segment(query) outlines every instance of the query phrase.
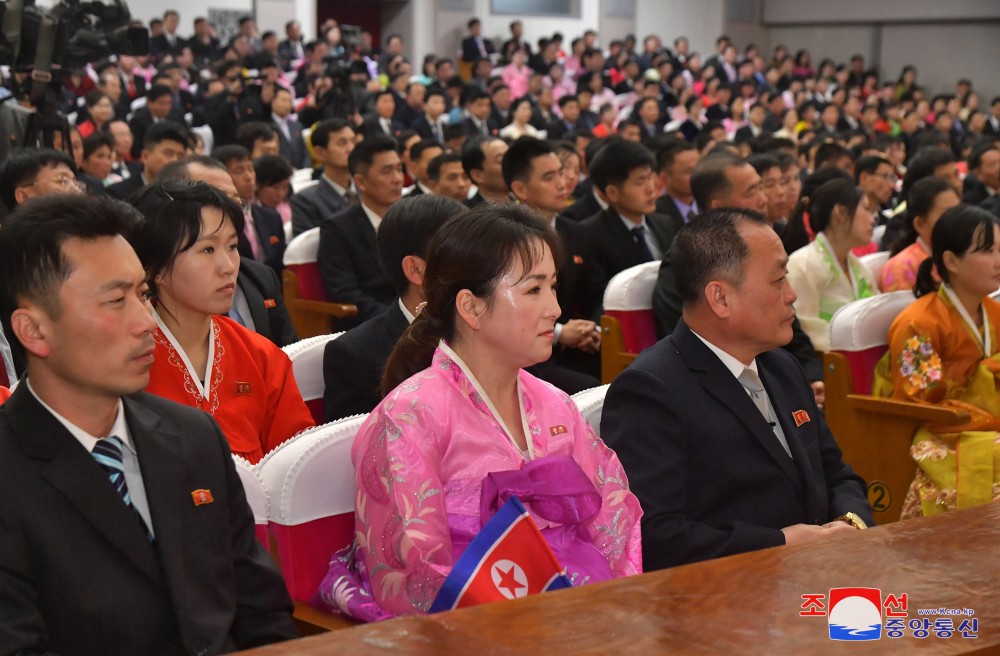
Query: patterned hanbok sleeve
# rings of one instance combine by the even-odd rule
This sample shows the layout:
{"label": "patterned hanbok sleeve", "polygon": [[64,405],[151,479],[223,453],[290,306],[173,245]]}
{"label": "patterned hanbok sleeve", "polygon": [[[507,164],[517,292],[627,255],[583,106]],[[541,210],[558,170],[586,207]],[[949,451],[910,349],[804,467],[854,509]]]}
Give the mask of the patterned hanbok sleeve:
{"label": "patterned hanbok sleeve", "polygon": [[894,398],[905,401],[938,403],[945,397],[945,386],[943,379],[943,366],[940,353],[941,346],[939,336],[934,332],[909,322],[899,327],[889,335],[889,365],[892,375]]}
{"label": "patterned hanbok sleeve", "polygon": [[356,539],[368,573],[374,598],[383,609],[395,615],[426,613],[453,565],[452,546],[438,466],[439,458],[436,442],[439,430],[433,419],[434,413],[417,395],[400,386],[371,415],[359,435],[356,445]]}
{"label": "patterned hanbok sleeve", "polygon": [[573,456],[584,472],[588,474],[603,498],[601,509],[587,525],[595,546],[608,560],[613,574],[617,577],[639,574],[642,570],[640,522],[642,511],[637,497],[630,491],[625,471],[617,456],[594,432],[590,425],[569,400],[574,420],[573,432],[576,437],[576,446]]}

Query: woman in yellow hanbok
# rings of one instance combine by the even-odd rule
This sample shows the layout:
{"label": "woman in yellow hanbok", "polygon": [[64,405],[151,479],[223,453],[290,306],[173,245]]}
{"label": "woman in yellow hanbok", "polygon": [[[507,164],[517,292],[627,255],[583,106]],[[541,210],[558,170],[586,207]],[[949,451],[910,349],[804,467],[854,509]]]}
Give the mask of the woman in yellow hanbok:
{"label": "woman in yellow hanbok", "polygon": [[[990,212],[967,205],[959,205],[943,213],[932,232],[932,256],[920,265],[915,289],[918,299],[903,311],[891,325],[888,335],[889,351],[876,370],[875,394],[902,400],[940,405],[968,411],[972,417],[965,425],[944,427],[924,425],[915,433],[911,453],[919,468],[903,505],[902,518],[919,517],[983,504],[1000,497],[1000,397],[997,390],[1000,371],[1000,304],[988,296],[1000,287],[1000,225]],[[935,267],[942,283],[937,283],[932,273]]]}

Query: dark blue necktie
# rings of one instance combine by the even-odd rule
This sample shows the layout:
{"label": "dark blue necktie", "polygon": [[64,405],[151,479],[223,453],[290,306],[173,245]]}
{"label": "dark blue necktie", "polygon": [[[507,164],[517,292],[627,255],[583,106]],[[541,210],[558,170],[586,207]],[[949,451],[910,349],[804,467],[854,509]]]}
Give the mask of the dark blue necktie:
{"label": "dark blue necktie", "polygon": [[645,239],[645,230],[644,226],[639,226],[631,229],[632,236],[636,241],[640,249],[643,263],[652,261],[654,259]]}
{"label": "dark blue necktie", "polygon": [[122,451],[123,443],[117,436],[111,436],[106,438],[99,440],[93,449],[91,454],[108,476],[110,482],[124,503],[131,511],[142,527],[151,543],[154,539],[145,522],[132,503],[125,478],[124,472]]}

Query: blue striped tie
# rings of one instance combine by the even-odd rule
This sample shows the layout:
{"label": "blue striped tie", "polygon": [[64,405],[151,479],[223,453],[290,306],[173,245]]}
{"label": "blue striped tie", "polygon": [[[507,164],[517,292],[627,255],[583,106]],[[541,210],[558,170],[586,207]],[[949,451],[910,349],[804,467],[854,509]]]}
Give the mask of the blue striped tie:
{"label": "blue striped tie", "polygon": [[92,450],[91,454],[108,476],[110,482],[124,503],[132,512],[142,527],[150,542],[154,540],[145,522],[132,503],[124,474],[122,450],[123,442],[117,436],[111,436],[106,438],[99,440]]}

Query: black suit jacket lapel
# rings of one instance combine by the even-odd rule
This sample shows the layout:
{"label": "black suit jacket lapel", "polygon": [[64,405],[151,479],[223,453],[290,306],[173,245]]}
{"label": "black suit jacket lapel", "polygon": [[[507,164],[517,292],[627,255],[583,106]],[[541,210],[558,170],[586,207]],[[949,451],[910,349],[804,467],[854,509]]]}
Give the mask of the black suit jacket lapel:
{"label": "black suit jacket lapel", "polygon": [[680,320],[673,334],[673,338],[677,344],[680,353],[693,372],[702,372],[701,384],[707,392],[721,402],[744,426],[759,443],[796,487],[799,492],[803,494],[803,482],[795,464],[786,452],[752,400],[732,374],[711,350]]}
{"label": "black suit jacket lapel", "polygon": [[[139,460],[159,554],[167,583],[184,581],[185,546],[182,517],[194,501],[187,493],[193,491],[187,489],[183,463],[190,461],[179,452],[180,436],[163,426],[160,417],[147,409],[136,399],[125,397],[124,401],[126,417]],[[170,586],[176,608],[184,608],[183,586]]]}
{"label": "black suit jacket lapel", "polygon": [[616,271],[620,271],[642,262],[641,249],[628,230],[615,210],[609,206],[604,212],[602,219],[609,235],[612,248],[618,252],[612,257],[611,262]]}
{"label": "black suit jacket lapel", "polygon": [[156,555],[140,525],[110,484],[107,476],[93,458],[53,415],[40,405],[25,385],[21,386],[7,402],[5,409],[12,428],[26,454],[50,461],[42,470],[42,477],[64,496],[69,503],[118,551],[153,582],[162,586],[162,578]]}
{"label": "black suit jacket lapel", "polygon": [[354,209],[352,215],[358,232],[366,244],[371,249],[369,253],[377,253],[376,233],[364,209],[359,203]]}

